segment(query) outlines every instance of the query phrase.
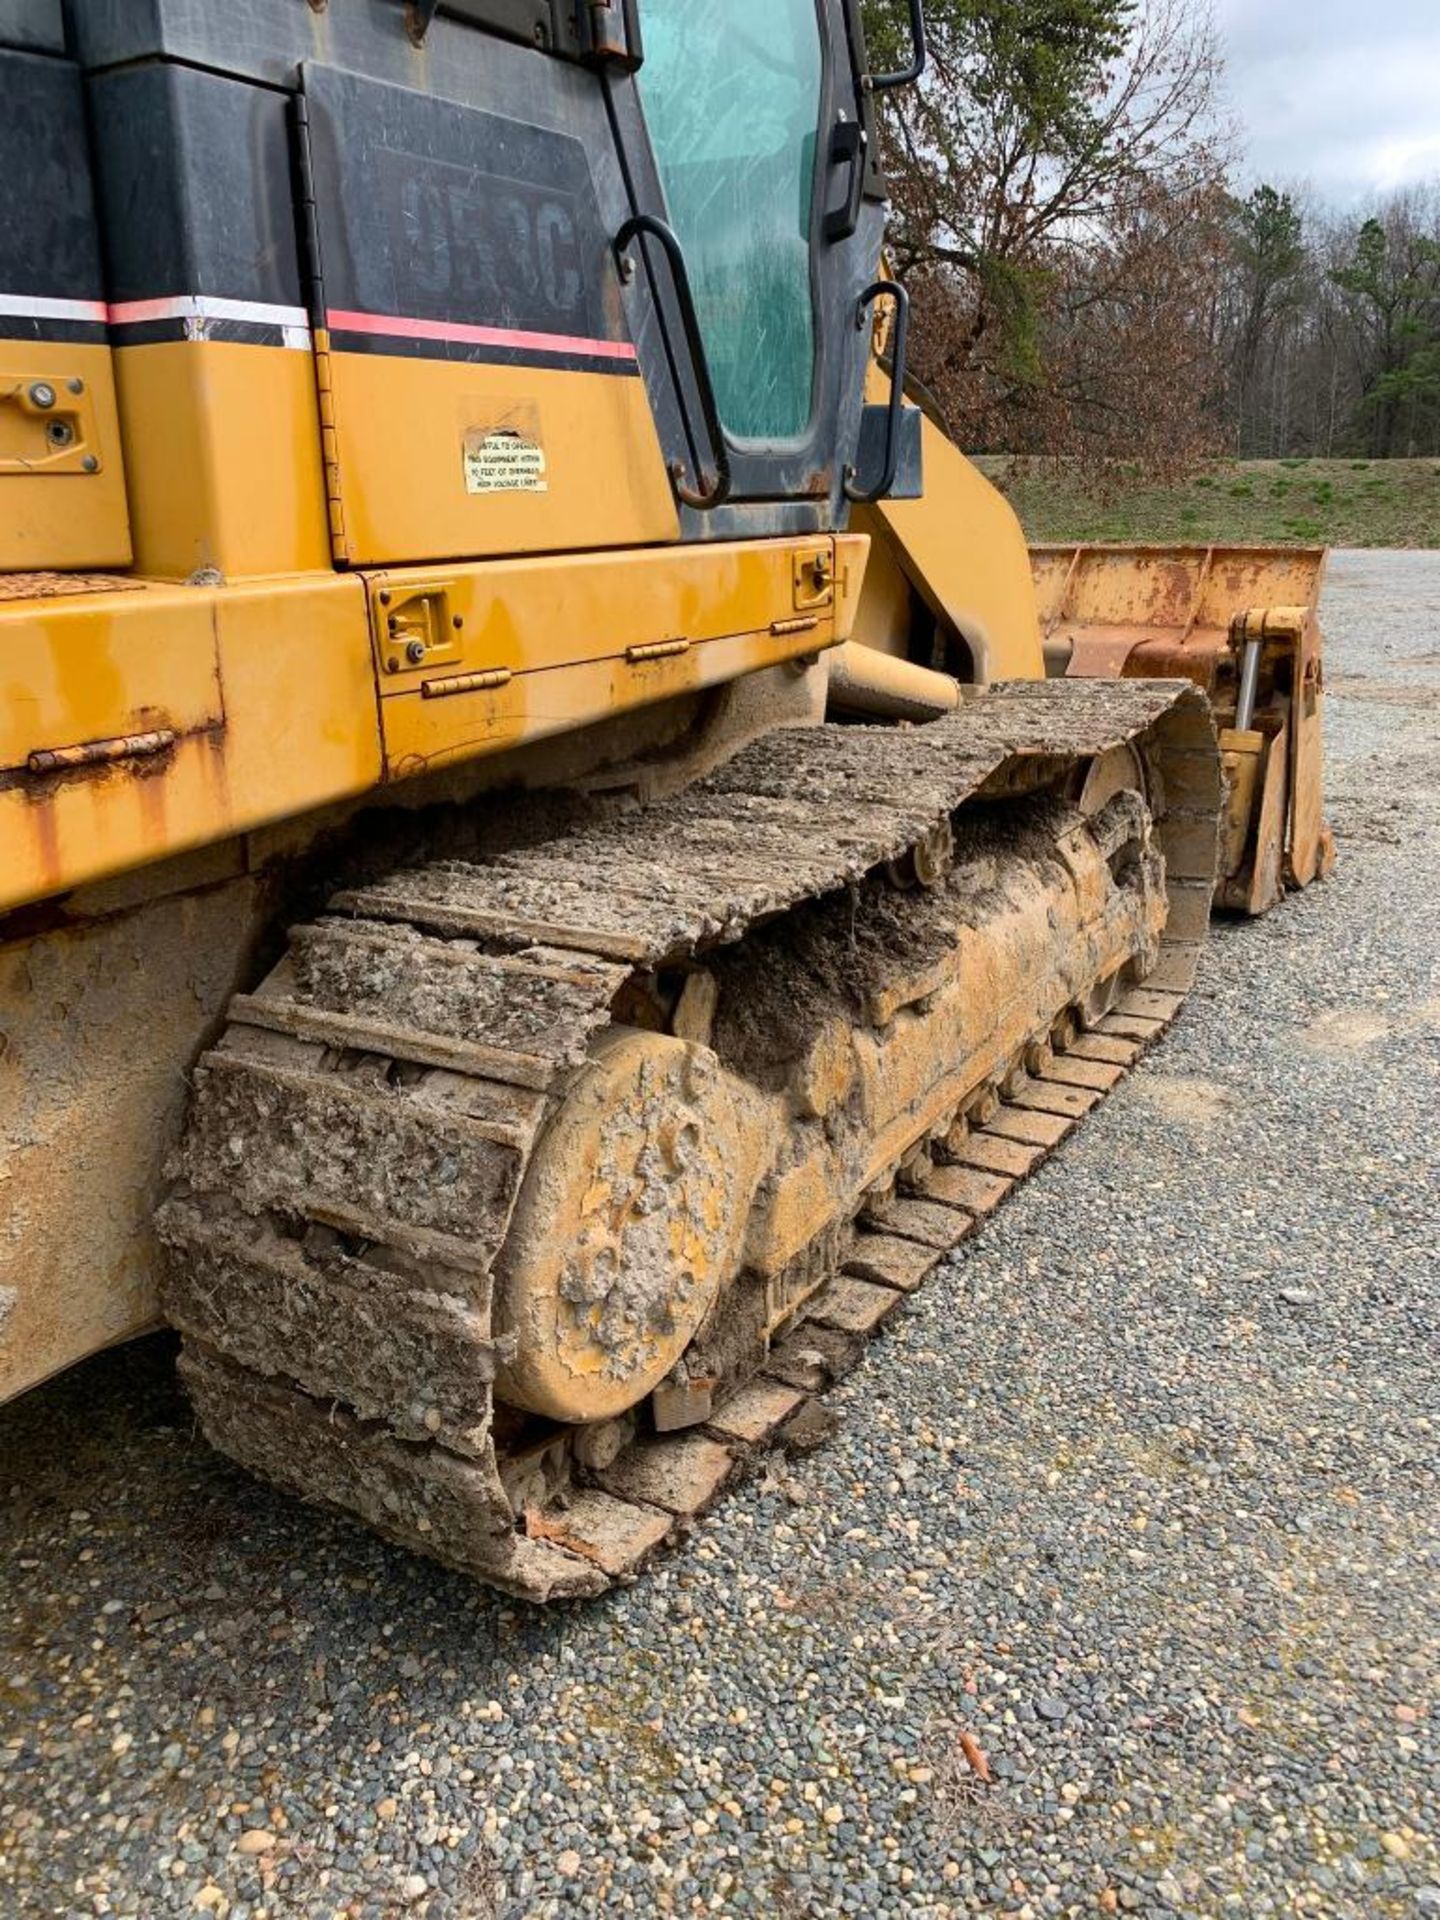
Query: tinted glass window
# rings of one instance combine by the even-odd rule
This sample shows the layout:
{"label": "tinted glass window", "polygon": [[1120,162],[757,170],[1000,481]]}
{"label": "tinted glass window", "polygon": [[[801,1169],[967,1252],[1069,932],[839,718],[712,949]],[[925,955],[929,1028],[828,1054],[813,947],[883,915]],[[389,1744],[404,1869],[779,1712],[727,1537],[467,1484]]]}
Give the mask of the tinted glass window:
{"label": "tinted glass window", "polygon": [[684,248],[722,419],[733,438],[795,440],[810,417],[815,350],[809,243],[823,54],[815,0],[647,0],[642,12],[646,55],[638,77],[671,222]]}

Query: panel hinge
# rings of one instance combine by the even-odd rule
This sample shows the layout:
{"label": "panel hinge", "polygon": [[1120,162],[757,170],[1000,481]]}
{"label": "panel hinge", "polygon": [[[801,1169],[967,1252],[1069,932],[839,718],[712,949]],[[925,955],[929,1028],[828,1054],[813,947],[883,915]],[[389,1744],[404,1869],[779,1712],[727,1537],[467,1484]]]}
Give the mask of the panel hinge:
{"label": "panel hinge", "polygon": [[574,0],[574,25],[582,59],[597,64],[612,65],[632,73],[642,65],[644,56],[637,0]]}
{"label": "panel hinge", "polygon": [[292,177],[299,220],[303,285],[310,326],[328,520],[332,557],[338,566],[348,565],[350,558],[345,526],[338,437],[336,432],[328,325],[307,98],[298,92],[289,101]]}
{"label": "panel hinge", "polygon": [[439,699],[473,692],[494,690],[507,686],[514,676],[512,670],[507,668],[495,668],[447,676],[421,682],[421,694],[426,699]]}
{"label": "panel hinge", "polygon": [[113,765],[123,761],[153,758],[167,753],[176,743],[177,735],[172,728],[160,728],[148,732],[112,737],[63,747],[33,750],[27,757],[27,771],[33,775],[51,774],[92,767]]}
{"label": "panel hinge", "polygon": [[679,637],[662,641],[630,645],[626,649],[626,659],[631,664],[641,664],[683,655],[690,650],[691,642],[688,638]]}

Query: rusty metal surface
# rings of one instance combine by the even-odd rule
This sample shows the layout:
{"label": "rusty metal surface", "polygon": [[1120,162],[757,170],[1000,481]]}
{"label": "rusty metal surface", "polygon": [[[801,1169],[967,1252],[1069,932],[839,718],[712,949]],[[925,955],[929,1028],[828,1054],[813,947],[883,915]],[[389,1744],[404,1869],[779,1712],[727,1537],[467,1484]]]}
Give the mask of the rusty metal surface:
{"label": "rusty metal surface", "polygon": [[52,571],[0,572],[0,602],[56,598],[95,593],[142,590],[145,582],[127,576],[91,573],[64,573]]}
{"label": "rusty metal surface", "polygon": [[1333,845],[1323,821],[1323,668],[1318,606],[1327,553],[1319,548],[1066,545],[1034,547],[1030,553],[1049,673],[1071,678],[1176,677],[1189,679],[1207,693],[1222,725],[1234,724],[1239,655],[1247,641],[1261,645],[1255,723],[1264,735],[1257,778],[1246,781],[1251,803],[1243,821],[1232,820],[1216,903],[1252,914],[1268,911],[1291,888],[1306,886],[1333,863]]}
{"label": "rusty metal surface", "polygon": [[27,758],[27,769],[34,775],[157,757],[174,747],[177,737],[174,729],[164,728],[57,748],[32,751]]}
{"label": "rusty metal surface", "polygon": [[1298,607],[1309,622],[1315,621],[1325,559],[1323,548],[1109,545],[1076,544],[1032,546],[1031,561],[1044,642],[1054,659],[1068,649],[1068,676],[1186,677],[1212,694],[1217,690],[1220,666],[1229,657],[1231,625],[1237,614],[1251,608]]}

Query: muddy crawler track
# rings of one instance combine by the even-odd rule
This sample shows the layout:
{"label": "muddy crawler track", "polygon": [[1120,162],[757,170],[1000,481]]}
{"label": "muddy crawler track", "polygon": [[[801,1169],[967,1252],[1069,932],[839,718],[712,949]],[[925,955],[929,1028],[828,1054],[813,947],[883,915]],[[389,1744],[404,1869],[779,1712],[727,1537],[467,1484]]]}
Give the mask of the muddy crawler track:
{"label": "muddy crawler track", "polygon": [[[398,874],[332,902],[332,917],[293,934],[289,954],[257,994],[236,999],[222,1043],[204,1059],[161,1228],[172,1254],[165,1307],[186,1338],[182,1369],[211,1441],[279,1486],[357,1513],[385,1535],[533,1600],[597,1593],[626,1575],[711,1501],[743,1456],[811,1419],[806,1402],[854,1364],[868,1335],[1066,1134],[1172,1019],[1193,976],[1213,884],[1220,773],[1207,707],[1196,691],[1171,683],[1037,682],[988,689],[947,719],[921,729],[829,728],[774,733],[674,801],[601,820],[483,867],[444,863]],[[492,1381],[509,1356],[491,1328],[492,1277],[531,1153],[630,980],[739,939],[752,926],[857,882],[942,833],[965,801],[1043,789],[1094,754],[1135,740],[1144,752],[1170,913],[1158,962],[1145,983],[971,1133],[950,1164],[928,1169],[868,1224],[841,1220],[817,1250],[824,1281],[747,1382],[685,1432],[643,1435],[626,1426],[540,1431],[493,1404]]]}

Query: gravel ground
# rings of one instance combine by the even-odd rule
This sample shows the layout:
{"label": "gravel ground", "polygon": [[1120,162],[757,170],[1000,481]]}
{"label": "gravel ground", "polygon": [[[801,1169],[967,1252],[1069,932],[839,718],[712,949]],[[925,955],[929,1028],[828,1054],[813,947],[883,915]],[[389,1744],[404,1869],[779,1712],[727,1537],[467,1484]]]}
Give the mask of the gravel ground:
{"label": "gravel ground", "polygon": [[[827,1450],[748,1483],[640,1586],[585,1607],[536,1616],[255,1486],[194,1438],[162,1339],[107,1356],[1,1413],[0,1910],[32,1915],[452,1917],[718,1912],[763,1915],[1440,1915],[1436,1817],[1436,1205],[1440,1142],[1440,554],[1342,555],[1327,600],[1336,878],[1260,924],[1220,929],[1195,998],[1169,1041],[895,1325],[835,1399],[847,1419]],[[965,1761],[962,1734],[989,1754],[988,1788]]]}

